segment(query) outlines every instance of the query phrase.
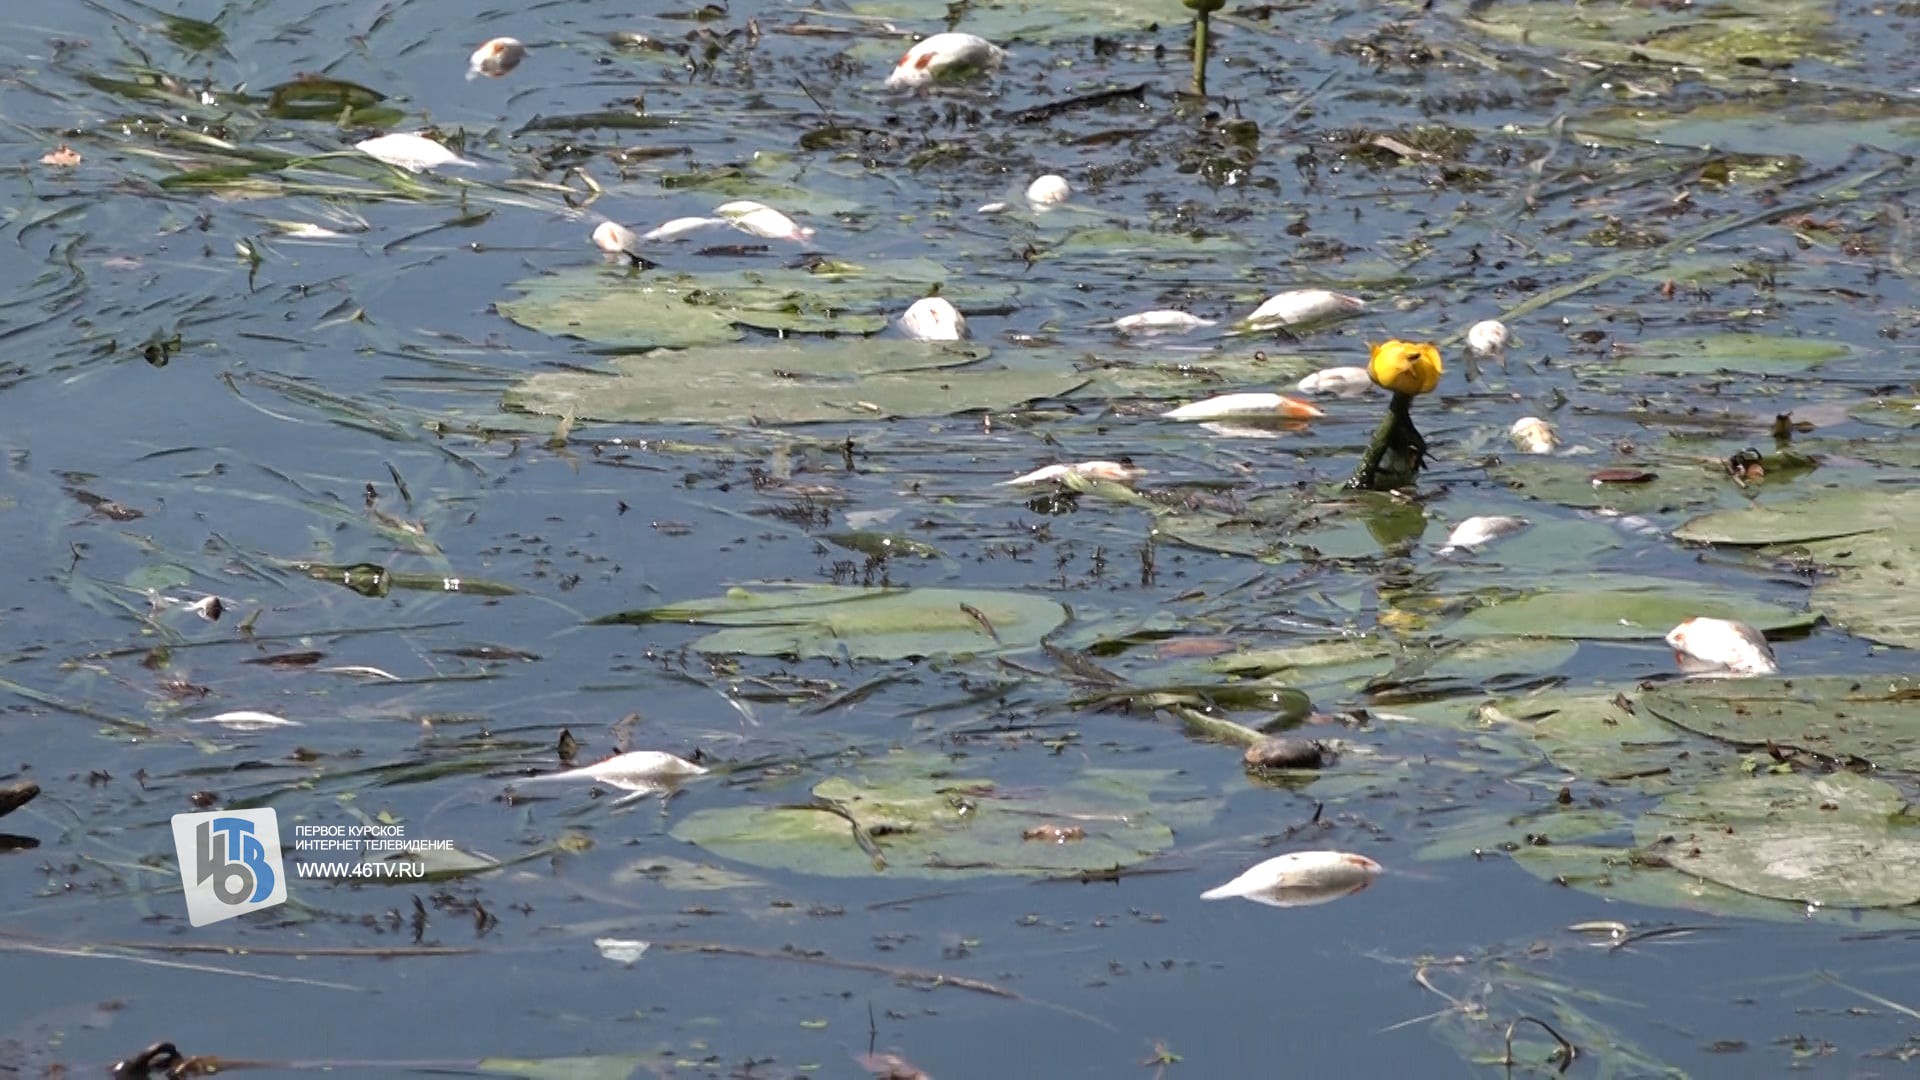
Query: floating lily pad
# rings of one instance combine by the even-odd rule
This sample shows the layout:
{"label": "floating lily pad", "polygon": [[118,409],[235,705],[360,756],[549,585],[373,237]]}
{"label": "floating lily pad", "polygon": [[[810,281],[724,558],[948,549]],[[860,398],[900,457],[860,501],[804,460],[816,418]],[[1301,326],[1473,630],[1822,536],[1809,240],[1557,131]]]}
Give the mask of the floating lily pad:
{"label": "floating lily pad", "polygon": [[742,326],[780,332],[864,335],[880,331],[913,301],[936,290],[963,308],[972,303],[1004,303],[1014,294],[1011,286],[989,283],[948,283],[948,270],[929,259],[914,259],[866,264],[823,261],[804,267],[771,267],[703,273],[640,273],[602,267],[583,268],[525,280],[512,286],[523,296],[495,304],[500,314],[532,330],[620,348],[681,348],[717,344],[740,338]]}
{"label": "floating lily pad", "polygon": [[1841,907],[1902,907],[1920,902],[1920,820],[1906,811],[1907,799],[1890,784],[1844,772],[1820,776],[1770,772],[1711,782],[1694,791],[1674,794],[1642,818],[1636,830],[1641,845],[1662,855],[1676,870],[1746,893],[1783,900]]}
{"label": "floating lily pad", "polygon": [[1676,727],[1738,746],[1758,747],[1769,742],[1843,759],[1857,757],[1879,769],[1920,772],[1920,685],[1909,679],[1842,676],[1695,680],[1656,687],[1636,696],[1637,708]]}
{"label": "floating lily pad", "polygon": [[[881,875],[916,879],[1067,873],[1130,866],[1172,846],[1173,830],[1156,816],[1152,793],[1167,777],[1161,772],[1106,770],[1059,784],[1008,792],[987,779],[956,776],[948,759],[934,755],[900,755],[874,761],[854,777],[829,777],[812,788],[812,802],[780,807],[729,807],[697,811],[672,828],[674,838],[697,845],[715,855],[753,865],[834,877]],[[1056,825],[1065,832],[1030,839],[1033,829]]]}
{"label": "floating lily pad", "polygon": [[1851,634],[1881,643],[1906,648],[1920,648],[1920,542],[1911,531],[1883,532],[1824,542],[1809,546],[1809,553],[1829,571],[1815,586],[1812,602]]}
{"label": "floating lily pad", "polygon": [[1690,581],[1593,576],[1586,587],[1493,598],[1451,624],[1445,632],[1452,637],[1523,636],[1595,639],[1658,639],[1686,618],[1701,616],[1741,621],[1763,631],[1811,626],[1819,616],[1758,600],[1740,591]]}
{"label": "floating lily pad", "polygon": [[1910,428],[1920,427],[1920,399],[1896,399],[1880,399],[1854,407],[1849,413],[1852,417],[1863,422],[1885,427]]}
{"label": "floating lily pad", "polygon": [[1522,723],[1536,746],[1558,768],[1577,781],[1663,793],[1729,766],[1739,751],[1701,746],[1698,740],[1638,707],[1627,692],[1550,693],[1498,703],[1498,710]]}
{"label": "floating lily pad", "polygon": [[[1740,491],[1723,473],[1717,474],[1703,467],[1659,464],[1647,470],[1655,474],[1654,481],[1643,484],[1595,484],[1592,476],[1604,464],[1593,457],[1570,460],[1556,460],[1530,455],[1511,455],[1489,470],[1489,476],[1526,498],[1582,509],[1608,509],[1624,514],[1646,514],[1736,501]],[[1608,467],[1633,466],[1635,462],[1605,462]]]}
{"label": "floating lily pad", "polygon": [[1855,535],[1890,528],[1908,529],[1920,525],[1920,492],[1913,489],[1887,490],[1868,487],[1822,491],[1808,498],[1706,515],[1686,522],[1674,531],[1676,538],[1701,543],[1753,546],[1795,543]]}
{"label": "floating lily pad", "polygon": [[753,591],[737,587],[722,597],[606,616],[593,621],[595,625],[680,623],[729,627],[696,641],[692,647],[699,651],[763,656],[838,657],[891,660],[954,653],[983,654],[1031,648],[1067,619],[1067,610],[1052,600],[1017,593],[937,588],[901,589],[867,589],[835,586],[769,586]]}
{"label": "floating lily pad", "polygon": [[509,409],[608,422],[715,422],[804,423],[950,415],[963,412],[1015,408],[1030,401],[1064,395],[1084,384],[1085,377],[1064,371],[994,368],[952,369],[985,356],[984,346],[885,339],[860,339],[807,345],[793,343],[702,349],[617,358],[608,373],[552,372],[533,376],[507,391],[504,402]]}
{"label": "floating lily pad", "polygon": [[1638,341],[1614,367],[1618,370],[1672,374],[1698,374],[1725,372],[1746,376],[1791,373],[1850,356],[1854,350],[1842,343],[1816,339],[1746,334],[1716,334],[1693,338]]}

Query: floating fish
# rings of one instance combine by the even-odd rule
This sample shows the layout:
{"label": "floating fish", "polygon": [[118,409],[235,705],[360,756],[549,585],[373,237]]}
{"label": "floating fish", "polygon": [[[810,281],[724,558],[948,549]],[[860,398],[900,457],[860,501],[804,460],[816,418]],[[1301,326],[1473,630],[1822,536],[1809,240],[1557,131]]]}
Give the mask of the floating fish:
{"label": "floating fish", "polygon": [[900,319],[902,328],[909,336],[921,341],[955,341],[965,339],[969,333],[964,316],[948,301],[940,297],[928,297],[914,302]]}
{"label": "floating fish", "polygon": [[506,75],[519,65],[527,54],[527,48],[519,41],[509,37],[499,37],[487,41],[472,54],[467,77],[469,81],[481,77],[497,78]]}
{"label": "floating fish", "polygon": [[639,961],[651,947],[651,942],[632,939],[619,939],[610,937],[595,939],[593,943],[604,959],[617,963],[631,965]]}
{"label": "floating fish", "polygon": [[1133,466],[1129,463],[1102,460],[1067,464],[1056,464],[1043,467],[1009,481],[1001,482],[1002,486],[1035,484],[1056,481],[1072,475],[1094,480],[1101,480],[1125,483],[1145,475],[1145,470]]}
{"label": "floating fish", "polygon": [[1175,310],[1153,310],[1122,317],[1112,324],[1114,329],[1124,334],[1143,335],[1186,333],[1199,328],[1213,326],[1217,322]]}
{"label": "floating fish", "polygon": [[1694,617],[1683,621],[1666,635],[1665,641],[1674,650],[1676,661],[1684,672],[1691,674],[1763,675],[1779,673],[1777,661],[1763,634],[1748,625],[1735,621],[1704,617]]}
{"label": "floating fish", "polygon": [[655,751],[633,751],[613,756],[595,764],[566,771],[517,779],[515,783],[566,780],[588,780],[634,792],[649,793],[661,790],[688,777],[706,774],[708,769],[668,753]]}
{"label": "floating fish", "polygon": [[1451,530],[1443,547],[1436,550],[1435,555],[1447,556],[1462,548],[1469,549],[1475,548],[1520,531],[1532,525],[1529,519],[1511,516],[1475,516],[1462,521]]}
{"label": "floating fish", "polygon": [[715,212],[735,228],[761,238],[800,241],[808,240],[816,234],[814,229],[802,226],[777,209],[753,201],[734,201],[716,208]]}
{"label": "floating fish", "polygon": [[1291,852],[1259,863],[1229,882],[1201,894],[1204,900],[1241,898],[1278,907],[1306,906],[1324,903],[1363,891],[1384,869],[1371,858],[1348,853],[1329,851]]}
{"label": "floating fish", "polygon": [[1505,324],[1497,320],[1484,320],[1473,325],[1467,332],[1467,343],[1471,352],[1478,356],[1489,357],[1499,357],[1504,356],[1510,335]]}
{"label": "floating fish", "polygon": [[1311,404],[1279,394],[1269,393],[1237,393],[1214,397],[1182,406],[1162,414],[1162,418],[1178,420],[1208,420],[1227,417],[1272,416],[1295,419],[1310,419],[1325,416],[1324,411]]}
{"label": "floating fish", "polygon": [[356,143],[355,148],[383,163],[417,173],[445,166],[480,167],[478,163],[462,158],[438,142],[417,133],[394,133]]}
{"label": "floating fish", "polygon": [[1006,56],[1005,50],[974,34],[948,32],[933,35],[913,45],[903,56],[885,82],[889,89],[916,89],[941,81],[963,78],[996,69],[1001,66]]}
{"label": "floating fish", "polygon": [[639,246],[640,238],[628,228],[615,222],[607,221],[597,226],[592,234],[592,241],[599,249],[610,254],[632,253]]}
{"label": "floating fish", "polygon": [[1255,329],[1295,325],[1355,314],[1365,310],[1365,303],[1358,298],[1321,289],[1284,291],[1267,299],[1246,319],[1247,324]]}
{"label": "floating fish", "polygon": [[729,219],[721,217],[683,217],[674,219],[644,234],[642,239],[648,241],[663,242],[677,239],[689,233],[710,228],[729,225]]}
{"label": "floating fish", "polygon": [[242,710],[223,713],[209,717],[190,719],[191,723],[216,724],[237,731],[257,731],[280,727],[304,726],[299,722],[259,711]]}
{"label": "floating fish", "polygon": [[1006,201],[997,201],[980,206],[976,212],[983,215],[993,215],[1007,212],[1011,207]]}
{"label": "floating fish", "polygon": [[1367,369],[1353,366],[1327,368],[1300,379],[1295,389],[1303,393],[1344,397],[1359,396],[1370,392],[1374,385]]}
{"label": "floating fish", "polygon": [[1515,422],[1509,429],[1510,442],[1523,452],[1531,454],[1549,454],[1561,444],[1559,437],[1552,425],[1537,417],[1525,417]]}
{"label": "floating fish", "polygon": [[1026,199],[1036,208],[1046,208],[1064,203],[1070,195],[1071,189],[1067,180],[1060,176],[1049,174],[1040,177],[1032,182],[1026,190]]}

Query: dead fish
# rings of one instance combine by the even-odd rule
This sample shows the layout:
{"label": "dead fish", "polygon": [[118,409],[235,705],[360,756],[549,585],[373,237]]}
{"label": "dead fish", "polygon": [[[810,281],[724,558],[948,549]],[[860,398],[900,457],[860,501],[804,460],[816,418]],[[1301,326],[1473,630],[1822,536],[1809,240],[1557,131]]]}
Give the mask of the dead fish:
{"label": "dead fish", "polygon": [[1561,444],[1558,434],[1548,422],[1537,417],[1525,417],[1514,422],[1509,431],[1510,441],[1523,452],[1531,454],[1549,454]]}
{"label": "dead fish", "polygon": [[1605,520],[1623,530],[1636,535],[1656,538],[1666,536],[1666,530],[1655,522],[1643,516],[1622,514],[1620,511],[1609,508],[1603,508],[1590,511],[1580,511],[1583,518]]}
{"label": "dead fish", "polygon": [[1503,357],[1510,337],[1507,326],[1498,320],[1484,320],[1473,325],[1467,333],[1467,343],[1471,351],[1478,356],[1491,357]]}
{"label": "dead fish", "polygon": [[257,731],[280,727],[303,726],[300,722],[257,711],[239,710],[201,718],[190,718],[189,723],[215,724],[237,731]]}
{"label": "dead fish", "polygon": [[814,229],[800,225],[781,211],[757,202],[743,200],[728,203],[716,208],[715,213],[735,228],[761,238],[800,241],[812,238],[816,234]]}
{"label": "dead fish", "polygon": [[677,239],[689,233],[730,224],[729,219],[718,217],[680,217],[672,220],[646,233],[642,238],[647,241],[663,242]]}
{"label": "dead fish", "polygon": [[1036,208],[1043,209],[1064,203],[1070,195],[1071,188],[1067,180],[1057,175],[1049,174],[1040,177],[1033,181],[1026,190],[1026,197],[1029,203]]}
{"label": "dead fish", "polygon": [[1186,333],[1196,329],[1216,325],[1215,321],[1202,318],[1182,311],[1172,310],[1153,310],[1122,317],[1112,324],[1114,329],[1124,334],[1143,335]]}
{"label": "dead fish", "polygon": [[1694,617],[1683,621],[1666,635],[1665,641],[1675,652],[1675,658],[1683,672],[1691,674],[1718,673],[1733,675],[1760,675],[1777,674],[1779,670],[1776,659],[1764,636],[1751,626],[1736,621],[1705,617]]}
{"label": "dead fish", "polygon": [[640,245],[640,238],[630,229],[617,223],[608,221],[597,226],[592,234],[592,241],[599,249],[610,254],[623,254],[632,252]]}
{"label": "dead fish", "polygon": [[383,163],[417,173],[447,166],[480,167],[478,163],[462,158],[440,143],[417,133],[394,133],[356,143],[355,148]]}
{"label": "dead fish", "polygon": [[1359,396],[1370,392],[1375,385],[1366,369],[1361,367],[1344,366],[1326,369],[1316,372],[1300,380],[1295,388],[1302,393],[1345,397]]}
{"label": "dead fish", "polygon": [[1228,417],[1275,416],[1296,419],[1310,419],[1324,417],[1324,411],[1308,403],[1279,394],[1269,393],[1236,393],[1209,398],[1182,406],[1162,414],[1163,418],[1177,420],[1209,420]]}
{"label": "dead fish", "polygon": [[1005,50],[973,34],[948,32],[933,35],[913,45],[903,56],[885,82],[889,89],[917,89],[941,81],[958,79],[994,70],[1001,66],[1007,54]]}
{"label": "dead fish", "polygon": [[1327,749],[1325,745],[1317,741],[1296,738],[1268,736],[1249,746],[1243,755],[1243,763],[1249,769],[1259,770],[1278,769],[1318,769],[1326,763]]}
{"label": "dead fish", "polygon": [[1461,548],[1472,549],[1530,527],[1530,519],[1513,516],[1475,516],[1462,521],[1452,529],[1446,539],[1444,546],[1436,550],[1435,555],[1446,556]]}
{"label": "dead fish", "polygon": [[469,81],[481,77],[497,78],[506,75],[519,65],[527,54],[527,48],[519,41],[509,37],[499,37],[487,41],[472,54],[467,77]]}
{"label": "dead fish", "polygon": [[1384,870],[1380,864],[1365,856],[1333,851],[1309,851],[1285,854],[1259,863],[1227,883],[1201,894],[1201,898],[1207,900],[1242,898],[1277,907],[1310,906],[1349,896],[1365,889]]}
{"label": "dead fish", "polygon": [[604,959],[620,964],[631,965],[638,962],[651,947],[651,942],[634,939],[621,939],[608,937],[595,939],[593,943]]}
{"label": "dead fish", "polygon": [[1056,464],[1043,467],[1011,480],[1001,482],[1001,486],[1024,485],[1057,481],[1072,475],[1089,479],[1126,483],[1145,475],[1146,470],[1135,467],[1129,462],[1118,462],[1101,460],[1067,464]]}
{"label": "dead fish", "polygon": [[1245,321],[1254,328],[1295,325],[1358,313],[1365,310],[1365,302],[1358,298],[1321,289],[1287,291],[1274,295],[1261,304]]}
{"label": "dead fish", "polygon": [[648,793],[660,790],[688,777],[706,774],[710,770],[671,754],[657,751],[632,751],[613,756],[595,764],[566,771],[517,779],[515,783],[568,780],[588,780],[631,791]]}
{"label": "dead fish", "polygon": [[940,297],[928,297],[914,302],[900,319],[901,327],[910,336],[921,341],[958,341],[968,337],[966,320],[949,301]]}

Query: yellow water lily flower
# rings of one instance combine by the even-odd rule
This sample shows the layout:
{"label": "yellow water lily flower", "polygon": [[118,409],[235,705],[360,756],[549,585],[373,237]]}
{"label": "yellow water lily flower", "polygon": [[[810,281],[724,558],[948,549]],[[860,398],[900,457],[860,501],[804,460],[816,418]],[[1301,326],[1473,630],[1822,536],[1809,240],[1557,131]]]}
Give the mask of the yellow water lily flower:
{"label": "yellow water lily flower", "polygon": [[1395,393],[1418,395],[1429,393],[1436,388],[1444,369],[1439,349],[1431,343],[1419,343],[1390,340],[1373,346],[1368,371],[1373,382]]}

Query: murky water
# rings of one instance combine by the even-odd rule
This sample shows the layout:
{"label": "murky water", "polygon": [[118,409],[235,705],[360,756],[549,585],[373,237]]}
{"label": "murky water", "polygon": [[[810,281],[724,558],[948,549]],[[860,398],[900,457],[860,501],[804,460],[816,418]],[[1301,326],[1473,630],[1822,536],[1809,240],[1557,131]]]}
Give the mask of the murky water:
{"label": "murky water", "polygon": [[[1644,776],[1637,729],[1578,759],[1541,718],[1599,707],[1529,693],[1660,694],[1674,665],[1659,637],[1593,616],[1632,582],[1768,622],[1784,673],[1888,681],[1912,670],[1896,588],[1883,609],[1817,587],[1848,554],[1682,543],[1670,531],[1702,513],[1839,492],[1894,497],[1913,489],[1914,302],[1912,21],[1859,5],[1783,4],[1695,11],[1551,4],[1246,8],[1218,15],[1207,106],[1185,99],[1187,15],[1173,0],[972,4],[957,24],[1013,49],[1004,72],[921,96],[881,88],[908,37],[945,29],[922,3],[660,9],[577,2],[478,15],[448,3],[187,6],[178,16],[114,0],[0,12],[0,232],[15,254],[0,263],[0,535],[12,574],[0,618],[0,781],[32,778],[43,794],[1,822],[15,849],[0,854],[0,1064],[97,1070],[156,1042],[264,1070],[471,1071],[538,1077],[863,1075],[862,1054],[897,1054],[933,1075],[1438,1075],[1484,1073],[1512,1041],[1517,1070],[1551,1073],[1556,1031],[1593,1075],[1900,1074],[1916,1052],[1900,873],[1868,874],[1875,903],[1824,911],[1697,880],[1649,859],[1648,808],[1713,774],[1844,775],[1852,746],[1666,728]],[[843,333],[749,368],[766,390],[686,395],[712,369],[658,362],[634,381],[709,420],[676,424],[595,384],[573,425],[529,409],[531,376],[606,369],[609,342],[528,328],[522,286],[564,279],[593,297],[686,281],[726,299],[824,258],[877,269],[851,293],[799,288],[791,304]],[[430,882],[289,882],[287,904],[202,928],[188,925],[169,818],[210,808],[268,808],[295,825],[391,826],[448,845]],[[1384,398],[1326,402],[1323,420],[1226,432],[1160,420],[1166,407],[1223,392],[1281,389],[1386,337],[1442,342],[1449,377],[1416,413],[1437,457],[1416,501],[1337,495],[1380,417]],[[1001,373],[1066,388],[982,409],[901,404],[832,365],[913,295],[930,265]],[[746,810],[821,806],[841,782],[892,792],[931,775],[937,802],[1040,821],[1072,813],[1129,852],[1118,880],[1081,883],[1072,851],[910,847],[932,827],[896,804],[854,815],[872,851],[740,825]],[[882,627],[946,645],[910,656],[867,649],[858,615],[774,649],[736,626],[588,621],[775,583],[968,590],[969,619]],[[1250,779],[1239,748],[1184,732],[1177,706],[1258,726],[1276,710],[1226,703],[1232,678],[1268,673],[1312,695],[1311,733],[1343,750],[1322,776]],[[1315,847],[1366,853],[1389,873],[1361,895],[1315,908],[1201,903],[1197,894],[1272,854]],[[774,204],[817,231],[804,245],[726,232],[646,248],[647,272],[604,261],[587,237],[605,219],[644,229],[743,197]],[[624,745],[698,757],[714,770],[666,800],[523,779],[553,770],[563,728],[589,763]],[[1264,296],[1292,286],[1360,293],[1366,315],[1299,334],[1232,330]],[[404,175],[351,150],[381,126],[447,135],[477,168]],[[1139,490],[1013,491],[1000,482],[1048,463],[1126,457],[1149,471]],[[308,74],[385,94],[345,124],[272,115],[271,90]],[[1532,529],[1465,559],[1433,555],[1450,525],[1474,514],[1525,514]],[[1112,319],[1171,306],[1221,322],[1190,337],[1123,340]],[[464,80],[470,50],[497,33],[528,42],[528,61],[504,80]],[[1502,316],[1519,341],[1469,382],[1459,337]],[[1873,780],[1915,796],[1911,734],[1872,744]],[[1508,424],[1548,416],[1572,452],[1548,461],[1512,452]],[[813,378],[834,420],[779,423],[784,385]],[[1041,649],[993,605],[1062,605]],[[1043,171],[1074,185],[1066,206],[1039,214],[1019,195]],[[1752,445],[1778,467],[1744,488],[1714,463]],[[1493,625],[1500,603],[1540,589],[1556,598],[1526,626]],[[299,722],[250,732],[194,722],[241,709]],[[782,310],[718,340],[771,350]],[[149,596],[227,601],[214,623]],[[1305,650],[1265,668],[1222,665],[1249,650]],[[1655,473],[1642,485],[1594,488],[1601,467]],[[1778,414],[1812,426],[1776,441]]]}

